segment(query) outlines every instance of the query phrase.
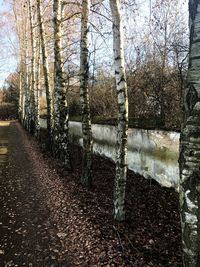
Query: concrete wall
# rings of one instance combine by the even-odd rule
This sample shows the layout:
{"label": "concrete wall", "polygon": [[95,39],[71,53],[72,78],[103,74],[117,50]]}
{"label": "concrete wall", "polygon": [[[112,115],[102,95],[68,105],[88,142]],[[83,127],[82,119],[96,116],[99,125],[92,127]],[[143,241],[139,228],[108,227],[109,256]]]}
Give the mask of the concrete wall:
{"label": "concrete wall", "polygon": [[[180,133],[154,130],[133,129],[128,129],[128,167],[135,172],[140,174],[149,179],[154,179],[163,186],[168,187],[174,187],[178,192],[179,184],[179,168],[178,164],[179,148],[179,141]],[[116,157],[115,149],[116,141],[116,128],[115,126],[92,124],[92,130],[94,141],[94,151],[95,153],[115,161]],[[70,122],[69,124],[71,141],[82,145],[82,137],[81,122]],[[44,121],[41,126],[45,126]]]}

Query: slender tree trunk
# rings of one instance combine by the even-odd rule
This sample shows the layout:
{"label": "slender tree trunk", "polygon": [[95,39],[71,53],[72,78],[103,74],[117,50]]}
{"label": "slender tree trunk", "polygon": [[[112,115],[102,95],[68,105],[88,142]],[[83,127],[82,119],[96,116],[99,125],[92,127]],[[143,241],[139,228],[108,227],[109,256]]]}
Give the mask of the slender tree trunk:
{"label": "slender tree trunk", "polygon": [[25,79],[24,74],[25,76],[24,69],[25,68],[21,67],[20,76],[20,85],[21,83],[20,87],[21,95],[19,102],[20,102],[20,122],[23,124],[25,113],[25,88],[26,84],[25,83]]}
{"label": "slender tree trunk", "polygon": [[89,72],[89,60],[88,56],[89,52],[89,42],[88,38],[89,32],[89,23],[90,7],[91,3],[90,0],[82,0],[82,7],[81,30],[81,35],[80,58],[80,97],[82,116],[82,122],[83,144],[83,153],[82,174],[81,181],[85,186],[89,188],[92,182],[91,172],[92,158],[92,142],[91,119],[90,113],[89,96],[88,88]]}
{"label": "slender tree trunk", "polygon": [[25,63],[24,78],[24,89],[23,87],[24,93],[24,110],[23,125],[25,129],[28,129],[28,106],[27,108],[28,104],[28,76],[27,63]]}
{"label": "slender tree trunk", "polygon": [[42,2],[41,0],[37,0],[37,9],[38,21],[40,33],[41,48],[42,58],[43,71],[44,75],[44,80],[46,92],[47,106],[47,129],[50,136],[50,143],[52,143],[52,132],[53,116],[52,118],[53,113],[52,106],[53,108],[52,101],[52,95],[50,87],[49,76],[49,71],[47,54],[45,41],[45,37],[44,26],[42,16]]}
{"label": "slender tree trunk", "polygon": [[23,93],[24,95],[23,91],[22,78],[22,66],[20,69],[19,76],[20,80],[19,89],[19,100],[18,113],[19,119],[22,123],[22,118],[23,102]]}
{"label": "slender tree trunk", "polygon": [[189,58],[188,81],[188,86],[184,90],[183,98],[184,105],[183,109],[184,117],[182,125],[180,151],[180,204],[182,224],[183,261],[186,267],[200,267],[200,75],[199,77],[200,69],[200,0],[189,0],[190,26],[190,49]]}
{"label": "slender tree trunk", "polygon": [[25,102],[25,126],[26,130],[30,131],[30,116],[31,112],[30,99],[30,93],[31,81],[31,77],[29,69],[29,65],[27,63],[26,68],[26,87],[25,91],[26,89],[25,97],[26,95]]}
{"label": "slender tree trunk", "polygon": [[[30,30],[28,26],[29,25],[28,20],[28,18],[26,18],[26,22],[25,39],[25,85],[26,83],[25,90],[25,114],[24,125],[27,130],[30,131],[30,112],[31,114],[30,105],[30,90],[31,84],[30,69],[30,65],[29,61],[30,57],[29,46],[29,30]],[[25,9],[24,11],[28,13],[29,11],[28,6],[24,5]]]}
{"label": "slender tree trunk", "polygon": [[[29,32],[28,24],[28,20],[26,16],[24,16],[24,35],[23,33],[24,44],[22,47],[23,51],[24,67],[24,89],[23,87],[24,95],[24,109],[23,126],[28,130],[29,128],[29,119],[28,121],[29,115],[29,77],[28,60],[29,56],[28,49],[28,30]],[[23,14],[27,14],[28,12],[28,10],[27,5],[20,4],[23,11]]]}
{"label": "slender tree trunk", "polygon": [[120,0],[110,0],[110,6],[112,14],[113,28],[113,46],[114,60],[115,70],[116,86],[118,102],[118,119],[117,142],[117,151],[116,172],[114,192],[114,218],[119,221],[123,221],[125,218],[125,209],[124,211],[125,203],[126,180],[127,174],[127,140],[128,118],[128,105],[127,86],[125,73],[124,60],[123,34],[123,30],[120,12]]}
{"label": "slender tree trunk", "polygon": [[25,114],[25,109],[26,91],[26,65],[25,52],[24,39],[23,42],[23,46],[21,43],[20,55],[21,59],[20,66],[20,87],[19,108],[19,118],[22,125],[24,124]]}
{"label": "slender tree trunk", "polygon": [[22,1],[20,4],[20,9],[22,13],[19,17],[18,14],[16,4],[18,3],[14,2],[13,5],[13,12],[15,17],[17,33],[19,39],[20,45],[20,69],[19,73],[20,77],[19,99],[19,109],[18,107],[19,119],[22,124],[23,124],[25,113],[25,104],[24,106],[25,98],[25,78],[26,60],[25,54],[26,48],[26,21],[25,16],[22,15],[23,14],[24,14],[24,4]]}
{"label": "slender tree trunk", "polygon": [[35,135],[36,133],[36,124],[35,126],[36,120],[36,103],[35,99],[36,85],[35,75],[36,71],[36,37],[34,33],[35,31],[34,29],[33,12],[30,0],[28,1],[29,15],[30,33],[31,54],[31,78],[30,97],[30,104],[29,102],[30,108],[30,123],[29,121],[30,127],[30,132]]}
{"label": "slender tree trunk", "polygon": [[62,34],[63,36],[62,27],[62,8],[63,10],[62,0],[54,0],[53,5],[54,17],[53,22],[54,20],[54,52],[55,56],[54,67],[54,131],[53,144],[55,156],[59,156],[64,163],[67,168],[71,168],[69,150],[69,141],[68,134],[69,130],[68,125],[68,119],[69,115],[68,112],[68,108],[66,96],[66,88],[64,74],[64,66],[62,40]]}
{"label": "slender tree trunk", "polygon": [[40,136],[40,88],[41,70],[41,63],[40,61],[41,57],[40,48],[41,48],[40,44],[40,40],[38,40],[36,49],[37,49],[36,65],[35,72],[36,87],[35,94],[35,117],[35,135],[39,140]]}

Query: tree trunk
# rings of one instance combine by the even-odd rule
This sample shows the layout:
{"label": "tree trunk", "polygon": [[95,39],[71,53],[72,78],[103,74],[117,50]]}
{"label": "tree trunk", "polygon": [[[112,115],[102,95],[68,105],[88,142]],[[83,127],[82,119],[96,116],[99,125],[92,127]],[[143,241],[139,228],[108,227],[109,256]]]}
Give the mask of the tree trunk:
{"label": "tree trunk", "polygon": [[35,77],[36,86],[35,95],[35,121],[35,135],[39,140],[40,136],[40,88],[41,70],[41,61],[40,63],[41,57],[40,49],[41,47],[39,38],[37,44],[36,42],[37,48],[36,46],[37,54],[36,59]]}
{"label": "tree trunk", "polygon": [[[26,18],[26,23],[25,40],[25,68],[26,66],[25,73],[25,85],[26,83],[25,90],[25,111],[24,126],[29,132],[30,130],[30,111],[31,113],[30,106],[30,89],[31,85],[30,68],[29,61],[30,57],[29,46],[29,30],[30,30],[28,26],[29,24],[28,18]],[[25,9],[24,11],[28,13],[28,8],[25,4]]]}
{"label": "tree trunk", "polygon": [[26,86],[25,93],[26,91],[25,96],[25,123],[24,125],[26,130],[30,131],[30,117],[31,111],[30,106],[31,108],[30,103],[30,93],[31,81],[31,77],[28,64],[26,66]]}
{"label": "tree trunk", "polygon": [[200,0],[189,0],[190,26],[190,49],[189,58],[188,81],[188,87],[184,90],[183,99],[184,104],[183,109],[184,115],[181,133],[180,156],[180,204],[182,224],[183,261],[185,266],[190,267],[195,267],[200,266],[200,79],[199,75],[200,71],[200,23],[199,25],[200,17]]}
{"label": "tree trunk", "polygon": [[35,30],[34,29],[33,12],[30,0],[28,2],[28,7],[29,11],[28,13],[29,17],[30,31],[30,35],[31,53],[31,78],[30,97],[30,104],[29,102],[30,108],[30,120],[29,124],[30,126],[30,130],[31,134],[36,134],[36,124],[35,126],[36,120],[36,103],[35,99],[36,85],[35,75],[36,71],[36,37],[34,34]]}
{"label": "tree trunk", "polygon": [[54,125],[53,144],[53,148],[55,156],[59,156],[64,163],[67,168],[71,168],[69,152],[69,141],[68,134],[69,130],[68,125],[68,108],[66,96],[66,89],[64,75],[64,66],[62,40],[62,11],[63,7],[62,4],[62,0],[54,0],[53,5],[54,17],[53,22],[54,20],[54,52],[55,56],[54,67]]}
{"label": "tree trunk", "polygon": [[21,12],[19,17],[17,8],[17,4],[15,1],[13,4],[13,12],[15,17],[17,33],[19,39],[20,49],[20,68],[19,72],[20,78],[19,99],[19,106],[18,110],[19,118],[20,121],[23,125],[25,113],[25,89],[26,83],[25,84],[26,59],[26,20],[24,14],[25,14],[24,9],[25,11],[25,6],[23,2],[21,2],[19,6]]}
{"label": "tree trunk", "polygon": [[127,140],[128,118],[128,104],[127,87],[125,71],[124,62],[123,32],[122,23],[120,13],[120,0],[110,0],[110,6],[112,14],[113,28],[113,45],[114,61],[115,69],[116,87],[118,102],[118,118],[117,141],[117,151],[116,172],[114,192],[114,218],[119,221],[123,221],[125,218],[125,209],[124,211],[125,203],[126,180],[127,174]]}
{"label": "tree trunk", "polygon": [[52,142],[52,128],[53,120],[52,113],[53,115],[52,104],[52,95],[50,87],[49,76],[49,71],[47,53],[45,41],[45,37],[44,26],[42,16],[42,4],[41,0],[37,0],[37,11],[38,21],[40,33],[41,48],[42,58],[43,71],[44,75],[44,80],[46,92],[47,108],[47,128],[50,138],[50,146]]}
{"label": "tree trunk", "polygon": [[82,0],[82,7],[81,30],[81,34],[80,57],[80,99],[82,115],[82,122],[83,144],[83,151],[82,174],[81,181],[88,189],[91,185],[92,181],[91,173],[92,157],[92,142],[91,119],[90,113],[89,94],[88,90],[89,70],[89,42],[88,38],[89,32],[89,23],[90,7],[91,3],[90,0]]}
{"label": "tree trunk", "polygon": [[[25,31],[24,36],[24,54],[23,52],[24,60],[24,89],[23,87],[24,93],[24,112],[23,125],[28,131],[29,129],[29,67],[28,60],[29,56],[28,49],[28,33],[29,29],[28,25],[28,21],[27,17],[25,17],[24,22]],[[28,11],[27,5],[22,5],[23,12],[27,15]]]}
{"label": "tree trunk", "polygon": [[22,120],[23,116],[22,118],[23,103],[23,93],[24,95],[23,91],[22,78],[22,69],[21,67],[19,74],[20,79],[19,88],[19,98],[18,111],[19,119],[21,123],[23,119]]}

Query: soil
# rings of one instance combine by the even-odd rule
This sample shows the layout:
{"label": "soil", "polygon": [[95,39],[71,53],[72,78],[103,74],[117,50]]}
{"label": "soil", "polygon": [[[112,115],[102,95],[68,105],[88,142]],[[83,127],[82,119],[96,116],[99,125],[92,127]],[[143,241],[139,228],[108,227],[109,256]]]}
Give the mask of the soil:
{"label": "soil", "polygon": [[93,188],[88,191],[80,184],[81,168],[81,157],[82,151],[80,147],[74,145],[70,147],[73,169],[67,172],[59,160],[53,159],[46,149],[46,133],[41,134],[43,139],[39,142],[25,132],[18,122],[12,122],[9,131],[9,153],[8,162],[2,166],[0,189],[0,266],[32,266],[36,267],[71,266],[112,266],[161,267],[182,266],[181,259],[181,232],[178,205],[178,194],[172,189],[163,188],[152,180],[147,180],[140,176],[128,171],[126,202],[126,222],[120,223],[113,221],[112,213],[113,185],[115,173],[115,167],[112,162],[97,156],[93,156]]}

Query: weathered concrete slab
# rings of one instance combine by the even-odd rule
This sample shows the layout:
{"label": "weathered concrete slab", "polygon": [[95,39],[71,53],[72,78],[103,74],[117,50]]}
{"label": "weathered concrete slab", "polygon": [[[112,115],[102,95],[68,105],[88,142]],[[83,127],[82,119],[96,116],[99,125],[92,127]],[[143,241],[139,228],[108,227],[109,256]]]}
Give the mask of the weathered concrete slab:
{"label": "weathered concrete slab", "polygon": [[[163,186],[168,187],[174,187],[178,192],[179,184],[179,168],[178,164],[179,150],[179,142],[180,134],[176,132],[172,132],[157,130],[129,129],[128,132],[128,167],[135,172],[140,174],[149,179],[154,179]],[[92,124],[92,130],[94,141],[94,153],[95,153],[108,158],[114,161],[116,160],[116,140],[117,132],[115,126]],[[71,139],[72,141],[82,145],[82,130],[80,122],[71,122],[69,124]],[[45,121],[41,121],[41,125],[45,128]]]}

